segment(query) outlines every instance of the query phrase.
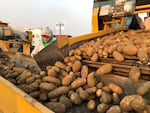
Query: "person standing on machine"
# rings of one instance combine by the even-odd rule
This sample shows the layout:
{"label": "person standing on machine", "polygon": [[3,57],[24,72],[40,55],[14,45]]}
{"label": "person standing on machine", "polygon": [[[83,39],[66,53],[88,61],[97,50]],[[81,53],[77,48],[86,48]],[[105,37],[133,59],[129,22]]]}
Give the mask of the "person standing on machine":
{"label": "person standing on machine", "polygon": [[36,45],[31,53],[31,57],[35,57],[33,56],[35,55],[47,46],[53,42],[53,34],[51,29],[48,28],[50,27],[44,27],[46,28],[42,28],[41,33],[41,41]]}

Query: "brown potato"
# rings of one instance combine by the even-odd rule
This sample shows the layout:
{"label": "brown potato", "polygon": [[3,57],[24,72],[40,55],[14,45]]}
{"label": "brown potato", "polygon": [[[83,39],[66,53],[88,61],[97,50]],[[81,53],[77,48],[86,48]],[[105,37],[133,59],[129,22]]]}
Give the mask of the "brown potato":
{"label": "brown potato", "polygon": [[144,64],[148,63],[149,58],[148,60],[148,55],[146,51],[142,50],[140,50],[137,52],[137,56],[138,58],[141,63],[146,63]]}
{"label": "brown potato", "polygon": [[97,53],[94,53],[91,58],[91,61],[95,61],[94,62],[98,61],[98,57],[99,58]]}
{"label": "brown potato", "polygon": [[120,103],[120,99],[118,94],[117,93],[113,93],[112,95],[112,99],[114,104],[119,104]]}
{"label": "brown potato", "polygon": [[83,78],[87,78],[87,77],[89,70],[87,65],[83,65],[81,69],[81,77]]}
{"label": "brown potato", "polygon": [[65,105],[59,102],[48,102],[46,105],[48,108],[52,110],[56,113],[65,113],[66,112],[66,108]]}
{"label": "brown potato", "polygon": [[59,78],[54,77],[50,76],[46,76],[41,79],[45,82],[53,83],[58,86],[62,85],[61,84],[61,80],[60,82]]}
{"label": "brown potato", "polygon": [[73,72],[78,72],[80,70],[82,65],[80,61],[76,60],[73,65],[72,68]]}
{"label": "brown potato", "polygon": [[122,113],[121,110],[121,109],[118,105],[114,105],[112,106],[108,109],[106,113]]}
{"label": "brown potato", "polygon": [[89,111],[93,111],[96,107],[96,104],[94,100],[89,100],[87,104],[87,108]]}
{"label": "brown potato", "polygon": [[103,103],[107,104],[111,103],[112,99],[112,98],[111,94],[107,93],[103,91],[102,94],[102,96],[100,98],[100,102]]}
{"label": "brown potato", "polygon": [[71,87],[74,89],[78,89],[77,88],[82,86],[86,84],[86,79],[84,78],[79,78],[75,80],[71,83]]}
{"label": "brown potato", "polygon": [[47,70],[47,74],[48,76],[57,77],[57,72],[54,68],[50,68],[48,69]]}
{"label": "brown potato", "polygon": [[40,101],[44,101],[48,99],[48,97],[47,93],[40,93],[39,95],[39,99]]}
{"label": "brown potato", "polygon": [[102,94],[102,89],[97,89],[96,94],[97,97],[100,97]]}
{"label": "brown potato", "polygon": [[150,90],[150,84],[149,83],[145,83],[143,84],[137,88],[137,92],[136,90],[137,94],[138,94],[142,96],[143,96],[149,92]]}
{"label": "brown potato", "polygon": [[121,87],[115,84],[111,83],[109,83],[108,86],[113,92],[119,94],[123,94],[123,91]]}
{"label": "brown potato", "polygon": [[96,85],[95,72],[92,72],[88,74],[87,79],[87,85],[90,87],[94,87]]}
{"label": "brown potato", "polygon": [[71,82],[72,82],[74,77],[74,73],[70,73],[70,74],[65,76],[62,80],[62,85],[66,85],[66,86],[71,84]]}
{"label": "brown potato", "polygon": [[146,104],[143,98],[141,97],[143,96],[137,96],[132,102],[131,100],[131,105],[134,110],[138,112],[141,111],[143,111],[146,105]]}
{"label": "brown potato", "polygon": [[46,71],[40,71],[40,75],[42,76],[46,76],[47,75]]}
{"label": "brown potato", "polygon": [[79,91],[79,95],[82,100],[87,100],[89,96],[88,92],[82,89]]}
{"label": "brown potato", "polygon": [[137,66],[133,66],[130,71],[129,73],[129,77],[132,82],[138,82],[140,78],[141,74],[140,70]]}
{"label": "brown potato", "polygon": [[98,104],[97,107],[97,112],[100,113],[106,113],[107,109],[108,111],[109,106],[107,104],[101,103],[102,104]]}
{"label": "brown potato", "polygon": [[114,51],[113,54],[113,56],[115,60],[120,62],[124,61],[124,56],[120,53],[116,51]]}
{"label": "brown potato", "polygon": [[35,81],[36,77],[35,79],[35,76],[30,76],[32,77],[28,77],[26,80],[26,83],[29,84]]}
{"label": "brown potato", "polygon": [[41,85],[39,87],[42,89],[49,91],[54,90],[55,86],[55,85],[51,83],[47,83],[43,82],[39,84]]}
{"label": "brown potato", "polygon": [[[121,99],[120,106],[123,111],[128,111],[126,112],[133,110],[134,108],[133,107],[135,104],[136,102],[137,104],[136,106],[140,105],[138,103],[138,102],[135,101],[135,102],[134,105],[131,105],[131,104],[133,100],[137,100],[140,99],[140,101],[142,97],[138,95],[127,95],[129,96],[125,96],[122,100]],[[141,101],[142,103],[144,102],[142,101]],[[143,105],[144,105],[144,104],[143,103]]]}
{"label": "brown potato", "polygon": [[68,108],[72,106],[72,104],[71,100],[67,97],[63,95],[59,98],[59,102],[65,105],[67,109]]}
{"label": "brown potato", "polygon": [[62,62],[58,61],[56,61],[54,65],[59,68],[65,70],[66,69],[66,65]]}
{"label": "brown potato", "polygon": [[102,75],[103,75],[111,72],[113,68],[112,64],[106,64],[102,66],[96,70],[96,75],[99,75],[97,76]]}
{"label": "brown potato", "polygon": [[75,92],[70,95],[70,99],[72,102],[73,103],[77,105],[81,104],[82,102],[82,101],[78,93]]}
{"label": "brown potato", "polygon": [[124,54],[131,56],[132,56],[136,55],[138,50],[135,45],[129,44],[131,45],[124,46],[123,50]]}
{"label": "brown potato", "polygon": [[66,94],[69,92],[69,87],[65,86],[61,86],[55,89],[56,90],[51,91],[48,93],[48,97],[51,98],[57,97],[61,95]]}

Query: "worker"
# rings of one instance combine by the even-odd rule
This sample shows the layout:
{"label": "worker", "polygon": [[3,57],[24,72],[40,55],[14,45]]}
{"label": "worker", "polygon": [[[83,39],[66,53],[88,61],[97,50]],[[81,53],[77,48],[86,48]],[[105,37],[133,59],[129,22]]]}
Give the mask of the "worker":
{"label": "worker", "polygon": [[148,17],[146,17],[144,21],[144,25],[146,30],[150,30],[150,16]]}
{"label": "worker", "polygon": [[53,34],[51,29],[48,28],[50,27],[44,27],[46,28],[42,28],[41,31],[41,41],[36,45],[31,53],[31,57],[35,57],[33,56],[35,55],[39,52],[44,48],[53,42]]}
{"label": "worker", "polygon": [[132,21],[129,27],[129,29],[133,29],[136,30],[140,29],[144,29],[144,24],[141,18],[141,17],[138,16],[140,15],[133,15]]}

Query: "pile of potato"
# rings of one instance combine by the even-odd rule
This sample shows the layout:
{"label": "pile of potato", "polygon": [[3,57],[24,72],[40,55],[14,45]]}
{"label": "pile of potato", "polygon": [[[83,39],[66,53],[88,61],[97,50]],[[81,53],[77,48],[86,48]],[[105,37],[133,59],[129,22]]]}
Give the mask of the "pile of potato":
{"label": "pile of potato", "polygon": [[[0,75],[7,79],[36,99],[52,110],[57,113],[69,113],[73,112],[82,113],[86,112],[87,113],[150,113],[150,98],[145,97],[150,91],[150,82],[148,81],[143,84],[136,89],[136,93],[131,95],[125,95],[124,89],[118,85],[113,83],[105,84],[101,81],[96,79],[97,76],[102,76],[109,73],[113,70],[113,66],[110,64],[106,64],[95,70],[91,70],[88,66],[82,63],[82,59],[85,58],[92,61],[100,61],[100,58],[106,58],[112,55],[116,61],[124,61],[124,55],[137,56],[142,63],[147,63],[150,50],[150,35],[146,35],[150,32],[146,31],[140,31],[138,32],[130,31],[126,33],[121,32],[93,40],[82,45],[80,47],[70,51],[68,56],[64,60],[64,62],[56,61],[54,65],[46,67],[46,71],[42,71],[39,73],[34,73],[29,70],[24,68],[18,67],[13,63],[9,63],[7,58],[2,54],[0,54]],[[133,77],[133,81],[140,78],[136,76],[134,79],[135,74],[129,76]],[[82,104],[86,110],[82,108],[75,111],[76,107],[83,107]],[[137,71],[132,70],[132,73],[136,73],[138,75]]]}

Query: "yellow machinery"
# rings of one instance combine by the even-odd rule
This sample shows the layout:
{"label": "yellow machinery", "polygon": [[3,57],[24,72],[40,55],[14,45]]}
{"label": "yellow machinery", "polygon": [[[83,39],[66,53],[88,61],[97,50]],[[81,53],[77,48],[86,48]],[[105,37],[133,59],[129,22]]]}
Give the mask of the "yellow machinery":
{"label": "yellow machinery", "polygon": [[[27,94],[22,91],[14,85],[6,80],[4,78],[0,77],[0,87],[1,91],[0,96],[0,113],[52,113],[54,112],[48,109],[44,106],[32,98]],[[99,36],[103,36],[120,30],[126,30],[127,28],[125,23],[125,19],[126,18],[122,17],[118,19],[112,19],[111,21],[107,21],[100,23],[99,22],[99,18],[100,8],[99,6],[95,6],[93,9],[92,22],[92,33],[87,34],[70,38],[66,37],[61,38],[61,36],[56,42],[57,46],[60,51],[62,50],[65,54],[66,50],[64,47],[67,47],[68,50],[73,48],[77,47],[76,43],[79,42],[86,41]],[[150,12],[150,2],[148,5],[148,3],[145,5],[140,5],[135,8],[135,10],[134,14],[136,14],[144,12]],[[31,41],[29,37],[29,40],[25,42],[21,43],[23,44],[23,48],[27,48],[31,45],[30,44]],[[9,41],[2,40],[5,44],[6,48],[9,49],[9,45],[14,42],[13,42],[9,40]],[[120,23],[121,25],[117,27],[112,27],[111,25],[115,23]],[[28,54],[30,53],[30,50],[22,49],[24,50],[23,53]],[[94,3],[95,4],[100,2],[101,0],[95,0]],[[62,53],[61,55],[59,52],[58,57],[60,54],[60,58],[62,58],[64,57]],[[44,64],[44,68],[47,63],[51,64],[48,62],[42,62]],[[44,49],[43,53],[49,49],[50,47]],[[104,25],[103,26],[100,30],[100,24]],[[16,41],[15,42],[16,43],[20,43],[21,42]],[[41,59],[43,58],[39,55]],[[45,59],[43,59],[47,61],[49,60]],[[36,60],[39,58],[35,58]],[[41,63],[41,67],[43,66]],[[43,60],[38,61],[40,62]],[[145,0],[146,2],[148,1],[146,0]],[[4,22],[3,25],[5,25]],[[63,39],[63,44],[62,42]],[[52,58],[51,61],[52,63]]]}
{"label": "yellow machinery", "polygon": [[[28,31],[24,32],[14,30],[9,27],[7,23],[0,22],[0,47],[6,52],[10,53],[14,53],[18,51],[19,50],[12,50],[11,52],[11,49],[15,49],[13,48],[19,49],[19,46],[20,48],[21,46],[20,50],[21,49],[23,50],[21,50],[23,54],[28,55],[30,55],[30,51],[32,38],[32,32]],[[18,46],[18,48],[16,47]]]}
{"label": "yellow machinery", "polygon": [[[110,14],[102,15],[101,17],[101,11],[100,13],[101,8],[104,4],[104,2],[106,6],[109,4],[114,2],[114,0],[95,0],[94,3],[92,19],[92,33],[87,34],[70,38],[66,37],[61,38],[61,37],[57,39],[56,43],[52,44],[45,48],[41,51],[34,57],[37,63],[42,70],[45,70],[46,65],[52,65],[54,64],[56,60],[58,60],[62,61],[65,56],[67,55],[69,50],[77,47],[86,41],[93,39],[99,36],[99,37],[118,31],[122,30],[126,30],[129,28],[129,24],[133,21],[132,20],[133,15],[146,12],[149,13],[150,11],[150,5],[149,1],[142,1],[142,3],[147,5],[140,5],[141,3],[138,3],[136,7],[134,3],[129,4],[129,8],[132,11],[128,10],[124,10],[124,9],[128,9],[124,7],[125,3],[124,2],[120,4],[113,7],[114,6],[109,6],[109,9],[107,10],[111,9]],[[107,12],[105,7],[104,6],[104,12]],[[119,2],[121,1],[117,0],[115,0]],[[42,56],[45,56],[43,59]],[[106,21],[105,19],[104,17],[106,17]],[[127,8],[128,6],[128,5],[126,6]],[[120,7],[119,8],[119,9],[116,8]],[[130,20],[129,21],[129,22],[126,21]],[[102,5],[100,4],[103,3]],[[121,11],[119,10],[122,9]],[[113,26],[116,25],[118,26]],[[128,0],[124,0],[126,1]],[[136,0],[132,0],[134,1]]]}

